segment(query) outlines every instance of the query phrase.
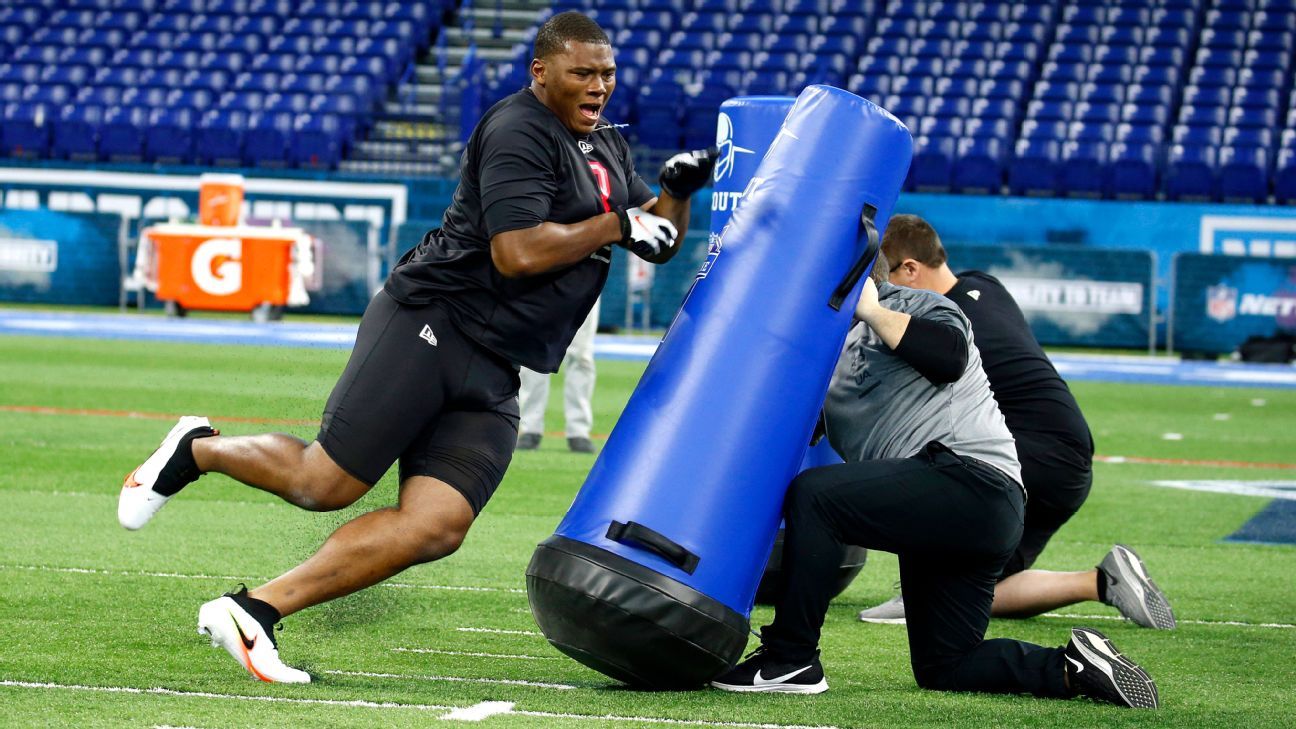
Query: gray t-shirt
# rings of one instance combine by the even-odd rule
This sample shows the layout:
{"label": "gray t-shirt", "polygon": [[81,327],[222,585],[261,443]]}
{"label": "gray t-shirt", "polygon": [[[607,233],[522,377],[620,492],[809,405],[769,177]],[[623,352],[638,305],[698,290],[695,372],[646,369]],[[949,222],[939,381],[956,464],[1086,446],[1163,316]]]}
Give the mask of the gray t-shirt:
{"label": "gray t-shirt", "polygon": [[883,343],[879,336],[859,321],[849,334],[832,379],[825,403],[827,436],[834,449],[847,461],[905,458],[915,455],[930,441],[939,441],[956,453],[989,463],[1021,485],[1021,470],[1013,438],[991,392],[967,318],[953,302],[933,292],[884,283],[879,286],[879,299],[884,308],[957,328],[968,340],[968,360],[960,379],[950,384],[934,385]]}

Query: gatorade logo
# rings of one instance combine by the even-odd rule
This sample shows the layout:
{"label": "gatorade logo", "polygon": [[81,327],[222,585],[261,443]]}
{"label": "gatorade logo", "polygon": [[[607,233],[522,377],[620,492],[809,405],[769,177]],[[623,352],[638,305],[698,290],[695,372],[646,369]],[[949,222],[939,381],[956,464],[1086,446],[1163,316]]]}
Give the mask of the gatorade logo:
{"label": "gatorade logo", "polygon": [[205,241],[196,248],[191,261],[191,273],[194,283],[203,291],[214,296],[224,296],[233,294],[241,289],[243,268],[241,261],[242,240],[227,238],[214,238]]}

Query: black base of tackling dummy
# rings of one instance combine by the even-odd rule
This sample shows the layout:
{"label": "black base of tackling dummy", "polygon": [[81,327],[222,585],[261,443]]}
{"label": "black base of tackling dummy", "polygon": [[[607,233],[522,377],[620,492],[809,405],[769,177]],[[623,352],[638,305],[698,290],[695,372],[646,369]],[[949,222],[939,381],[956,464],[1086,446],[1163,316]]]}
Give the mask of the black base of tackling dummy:
{"label": "black base of tackling dummy", "polygon": [[613,553],[584,543],[553,535],[538,546],[527,570],[527,587],[532,613],[546,638],[562,652],[589,667],[632,686],[656,689],[698,688],[729,668],[740,658],[749,634],[748,621],[725,605],[681,583]]}
{"label": "black base of tackling dummy", "polygon": [[[756,593],[755,602],[759,604],[770,605],[776,604],[783,592],[783,573],[782,566],[784,530],[781,526],[772,549],[770,559],[763,574]],[[832,597],[840,595],[862,570],[866,563],[867,549],[848,544],[845,549],[834,587]]]}

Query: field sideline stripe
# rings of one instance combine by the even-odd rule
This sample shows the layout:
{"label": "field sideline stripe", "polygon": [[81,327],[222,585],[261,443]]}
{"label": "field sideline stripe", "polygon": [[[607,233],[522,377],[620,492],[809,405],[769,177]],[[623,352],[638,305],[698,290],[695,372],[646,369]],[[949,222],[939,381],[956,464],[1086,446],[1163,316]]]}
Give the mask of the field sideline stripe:
{"label": "field sideline stripe", "polygon": [[[192,579],[221,580],[236,582],[251,582],[268,579],[263,577],[196,574],[119,570],[72,567],[55,567],[35,565],[0,564],[0,570],[39,571],[78,574],[89,574],[125,577],[146,577]],[[525,589],[479,586],[427,585],[404,583],[383,583],[377,586],[400,589],[418,589],[469,592],[481,592],[525,594]]]}
{"label": "field sideline stripe", "polygon": [[[422,711],[457,711],[473,707],[462,707],[426,704],[412,704],[355,700],[314,699],[182,691],[162,688],[146,688],[107,686],[93,686],[9,680],[0,679],[0,687],[7,687],[132,694],[139,695],[148,694],[184,698],[228,699],[280,703],[385,709],[406,709]],[[645,724],[712,727],[732,727],[738,729],[839,729],[831,725],[803,725],[695,720],[657,717],[577,714],[513,709],[507,713],[540,718],[552,718],[602,722],[635,722]]]}
{"label": "field sideline stripe", "polygon": [[[1211,626],[1230,626],[1277,629],[1296,629],[1296,624],[1274,623],[1252,623],[1236,621],[1197,620],[1185,619],[1177,619],[1177,624],[1185,624]],[[1095,620],[1122,621],[1127,619],[1119,616],[1103,615],[1092,615],[1049,613],[1044,613],[1041,617],[1080,620]]]}
{"label": "field sideline stripe", "polygon": [[[1296,463],[1276,463],[1218,460],[1169,459],[1132,456],[1118,456],[1094,455],[1094,461],[1116,464],[1127,463],[1149,465],[1159,465],[1296,470]],[[0,405],[0,412],[10,412],[27,414],[118,417],[164,421],[175,420],[182,416],[176,414],[115,410],[68,408],[22,405]],[[230,416],[208,416],[213,421],[273,425],[305,426],[318,424],[318,419],[295,419]],[[594,433],[591,437],[605,440],[610,434]],[[545,434],[556,438],[563,434],[556,431]]]}
{"label": "field sideline stripe", "polygon": [[521,686],[562,690],[573,690],[581,687],[575,685],[508,679],[482,678],[412,674],[402,674],[379,672],[333,670],[323,670],[323,674],[344,676],[399,679],[435,682],[470,683],[480,683],[498,685]]}
{"label": "field sideline stripe", "polygon": [[1133,456],[1115,456],[1095,455],[1093,461],[1112,464],[1172,465],[1178,466],[1267,469],[1284,470],[1296,470],[1296,464],[1288,463],[1276,463],[1218,460],[1200,460],[1186,459],[1152,458]]}
{"label": "field sideline stripe", "polygon": [[486,658],[497,658],[515,660],[531,660],[556,661],[565,659],[553,656],[539,656],[520,654],[502,654],[478,652],[453,651],[439,649],[423,648],[393,647],[391,651],[402,653],[426,654]]}
{"label": "field sideline stripe", "polygon": [[120,693],[142,695],[147,694],[186,698],[206,698],[281,703],[388,709],[410,709],[424,711],[442,711],[453,710],[461,707],[445,705],[419,704],[408,704],[393,702],[376,702],[361,700],[317,699],[231,694],[174,690],[160,687],[142,688],[119,686],[94,686],[8,680],[0,680],[0,687],[11,687],[35,689],[55,689],[109,693]]}
{"label": "field sideline stripe", "polygon": [[456,632],[482,633],[512,635],[535,636],[542,637],[541,633],[535,631],[515,630],[475,627],[457,627]]}

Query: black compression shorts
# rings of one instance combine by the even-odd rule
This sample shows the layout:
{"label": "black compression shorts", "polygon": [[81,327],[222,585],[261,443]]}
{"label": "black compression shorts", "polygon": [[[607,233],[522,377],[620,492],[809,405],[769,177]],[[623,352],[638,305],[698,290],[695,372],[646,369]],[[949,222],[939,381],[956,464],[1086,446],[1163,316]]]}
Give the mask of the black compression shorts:
{"label": "black compression shorts", "polygon": [[350,359],[326,404],[317,441],[341,468],[371,486],[399,459],[401,480],[422,474],[445,481],[464,495],[476,514],[480,512],[504,476],[516,444],[519,416],[517,396],[520,381],[515,367],[461,334],[439,303],[405,307],[381,290],[366,309]]}
{"label": "black compression shorts", "polygon": [[1036,433],[1014,433],[1028,499],[1026,505],[1023,536],[1017,548],[1005,567],[1000,580],[1031,567],[1052,537],[1085,502],[1092,484],[1091,458],[1055,438]]}

